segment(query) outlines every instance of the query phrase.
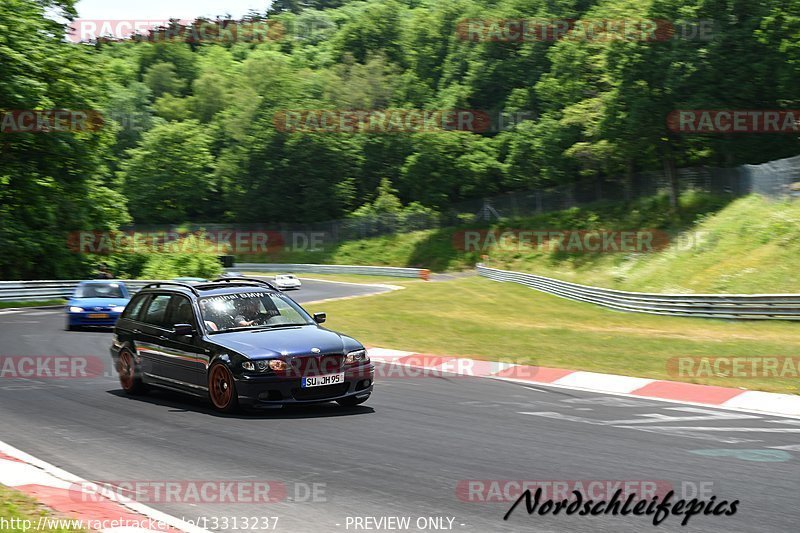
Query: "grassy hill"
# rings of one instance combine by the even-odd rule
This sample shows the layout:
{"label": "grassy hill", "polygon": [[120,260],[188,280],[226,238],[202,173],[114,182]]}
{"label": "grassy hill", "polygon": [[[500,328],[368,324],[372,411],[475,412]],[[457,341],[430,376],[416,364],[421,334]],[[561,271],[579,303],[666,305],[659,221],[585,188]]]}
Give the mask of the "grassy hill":
{"label": "grassy hill", "polygon": [[[609,203],[560,211],[522,219],[503,220],[491,226],[430,230],[347,242],[325,251],[297,253],[260,258],[265,261],[426,267],[436,271],[465,269],[484,259],[490,266],[534,273],[586,284],[630,290],[662,292],[727,292],[742,293],[781,292],[796,293],[800,287],[800,202],[776,202],[753,196],[732,200],[688,192],[681,198],[679,211],[670,213],[667,197],[659,196],[628,203]],[[492,230],[496,235],[510,229],[514,235],[519,230],[643,230],[657,231],[673,244],[649,253],[568,252],[550,247],[539,247],[510,239],[485,249],[465,251],[462,243],[464,230]]]}
{"label": "grassy hill", "polygon": [[688,293],[740,293],[779,292],[794,293],[800,291],[800,202],[772,202],[756,195],[736,200],[717,211],[699,215],[694,223],[677,232],[671,231],[675,243],[655,253],[637,254],[576,254],[540,253],[516,254],[501,250],[491,255],[490,264],[499,268],[532,272],[575,282],[627,290]]}

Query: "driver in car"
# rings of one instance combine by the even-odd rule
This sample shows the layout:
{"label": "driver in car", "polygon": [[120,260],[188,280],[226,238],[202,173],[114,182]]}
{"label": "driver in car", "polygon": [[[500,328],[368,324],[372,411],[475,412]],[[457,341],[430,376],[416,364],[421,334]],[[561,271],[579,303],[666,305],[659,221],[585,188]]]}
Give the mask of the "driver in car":
{"label": "driver in car", "polygon": [[236,306],[237,314],[234,318],[235,327],[244,327],[256,325],[266,325],[269,318],[268,314],[261,313],[260,308],[260,301],[256,298],[248,298],[236,302]]}

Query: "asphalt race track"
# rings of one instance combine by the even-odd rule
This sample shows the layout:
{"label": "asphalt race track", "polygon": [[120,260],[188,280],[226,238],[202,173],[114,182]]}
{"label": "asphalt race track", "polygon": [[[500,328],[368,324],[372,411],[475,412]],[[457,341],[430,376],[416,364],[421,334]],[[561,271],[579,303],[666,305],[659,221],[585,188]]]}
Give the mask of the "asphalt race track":
{"label": "asphalt race track", "polygon": [[[99,481],[276,481],[284,484],[285,496],[277,503],[197,504],[190,502],[144,501],[147,505],[190,521],[205,517],[208,530],[230,531],[232,517],[276,516],[278,532],[392,531],[393,522],[356,521],[354,517],[410,517],[410,531],[435,531],[438,517],[445,530],[469,532],[520,531],[706,531],[711,532],[796,531],[800,512],[800,420],[552,388],[534,387],[479,378],[405,375],[378,377],[373,397],[365,405],[345,410],[335,404],[228,416],[216,415],[201,401],[162,391],[137,398],[125,397],[113,375],[87,379],[0,379],[0,440],[84,478]],[[695,516],[682,528],[681,517],[670,516],[656,528],[649,517],[527,515],[522,503],[506,522],[503,517],[513,501],[481,501],[485,496],[503,500],[490,487],[509,487],[508,480],[535,480],[551,482],[607,481],[649,482],[674,488],[679,496],[741,501],[735,516]],[[111,331],[64,332],[63,311],[54,309],[0,310],[0,355],[97,355],[107,360]],[[303,290],[291,294],[301,302],[362,293],[376,289],[351,285],[305,282]],[[336,329],[336,316],[330,316],[330,326]]]}

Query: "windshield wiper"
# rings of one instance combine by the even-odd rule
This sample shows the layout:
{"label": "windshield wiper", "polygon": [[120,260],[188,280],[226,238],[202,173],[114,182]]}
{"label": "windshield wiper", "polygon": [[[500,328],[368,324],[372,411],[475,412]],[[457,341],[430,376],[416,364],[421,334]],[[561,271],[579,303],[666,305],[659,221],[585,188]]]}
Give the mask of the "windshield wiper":
{"label": "windshield wiper", "polygon": [[215,334],[231,332],[242,331],[250,331],[255,332],[268,330],[278,328],[296,327],[305,326],[311,324],[303,323],[298,324],[281,324],[263,325],[245,326],[229,328],[222,330],[209,332],[209,334]]}
{"label": "windshield wiper", "polygon": [[208,332],[212,334],[218,333],[222,333],[240,331],[252,330],[266,328],[271,327],[267,325],[255,325],[251,326],[244,326],[228,328],[221,330]]}
{"label": "windshield wiper", "polygon": [[303,323],[299,323],[301,324],[277,324],[261,326],[263,327],[258,329],[260,330],[255,330],[254,332],[262,331],[268,329],[283,328],[304,326],[310,324]]}

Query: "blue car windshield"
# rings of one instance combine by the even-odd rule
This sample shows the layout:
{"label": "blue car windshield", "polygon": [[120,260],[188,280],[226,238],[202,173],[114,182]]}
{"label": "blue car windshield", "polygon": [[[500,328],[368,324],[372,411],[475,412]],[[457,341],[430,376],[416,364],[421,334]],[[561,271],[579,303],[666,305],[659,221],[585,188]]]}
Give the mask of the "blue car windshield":
{"label": "blue car windshield", "polygon": [[313,319],[298,305],[281,293],[251,292],[204,297],[199,300],[200,307],[204,322],[210,333],[247,329],[267,329],[275,327],[299,326],[313,324]]}
{"label": "blue car windshield", "polygon": [[108,284],[87,284],[78,287],[74,295],[75,298],[126,298],[119,283],[110,283]]}

